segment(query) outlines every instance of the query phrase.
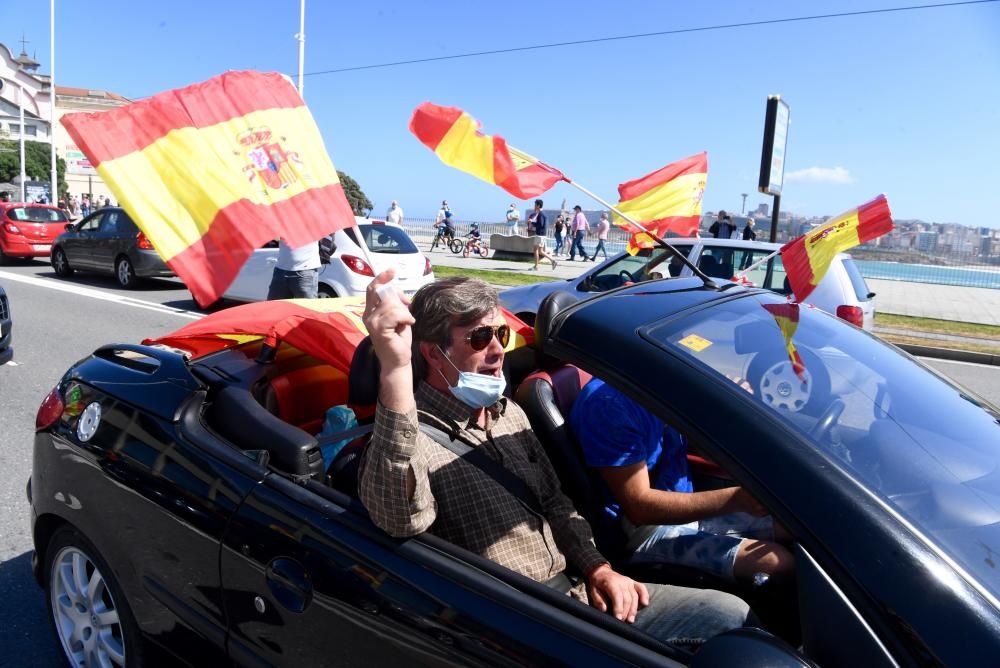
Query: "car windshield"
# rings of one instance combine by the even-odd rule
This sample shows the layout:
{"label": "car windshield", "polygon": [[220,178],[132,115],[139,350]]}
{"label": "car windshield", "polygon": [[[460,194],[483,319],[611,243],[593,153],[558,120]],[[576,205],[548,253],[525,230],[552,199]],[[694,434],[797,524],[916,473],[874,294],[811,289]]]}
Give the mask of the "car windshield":
{"label": "car windshield", "polygon": [[790,304],[775,295],[759,293],[647,328],[642,334],[664,348],[730,379],[747,379],[746,389],[776,417],[808,437],[814,447],[878,495],[965,568],[983,586],[1000,597],[1000,438],[1000,416],[996,408],[966,393],[874,337],[843,325],[818,309]]}
{"label": "car windshield", "polygon": [[[398,254],[417,253],[418,249],[402,228],[388,225],[362,224],[359,227],[367,247],[373,252],[388,254]],[[345,231],[352,241],[357,245],[358,239],[353,228],[346,228]]]}
{"label": "car windshield", "polygon": [[69,220],[65,212],[59,209],[44,207],[19,207],[8,210],[8,217],[12,220],[16,221],[46,223],[65,223]]}

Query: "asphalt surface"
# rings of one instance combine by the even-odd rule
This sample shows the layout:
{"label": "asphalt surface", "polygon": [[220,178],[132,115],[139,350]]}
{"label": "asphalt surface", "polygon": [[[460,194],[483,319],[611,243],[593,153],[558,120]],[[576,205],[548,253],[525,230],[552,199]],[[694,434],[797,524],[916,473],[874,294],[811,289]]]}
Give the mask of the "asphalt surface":
{"label": "asphalt surface", "polygon": [[[29,531],[29,509],[25,496],[25,485],[30,475],[34,417],[39,404],[69,366],[103,344],[135,342],[179,328],[201,314],[185,288],[178,281],[154,279],[135,291],[120,290],[111,278],[76,276],[70,280],[57,279],[46,264],[37,262],[0,268],[0,282],[10,299],[14,323],[14,363],[0,366],[0,521],[0,590],[4,599],[0,611],[0,666],[59,666],[61,651],[50,629],[43,593],[35,584],[30,571],[31,538]],[[1000,405],[1000,367],[927,359],[929,364],[994,403]]]}

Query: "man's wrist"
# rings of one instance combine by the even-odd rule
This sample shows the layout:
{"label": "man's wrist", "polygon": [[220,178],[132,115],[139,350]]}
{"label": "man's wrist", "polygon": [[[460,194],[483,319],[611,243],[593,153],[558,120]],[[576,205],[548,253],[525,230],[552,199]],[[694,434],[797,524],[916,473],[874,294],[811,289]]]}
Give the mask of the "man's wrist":
{"label": "man's wrist", "polygon": [[590,569],[585,578],[589,581],[596,574],[606,567],[609,571],[611,568],[610,563],[606,561],[603,561]]}

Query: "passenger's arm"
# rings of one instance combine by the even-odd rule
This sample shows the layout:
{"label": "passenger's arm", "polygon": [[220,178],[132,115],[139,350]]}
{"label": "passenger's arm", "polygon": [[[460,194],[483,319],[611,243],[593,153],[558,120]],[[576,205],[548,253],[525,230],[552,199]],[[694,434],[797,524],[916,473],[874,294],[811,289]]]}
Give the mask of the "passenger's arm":
{"label": "passenger's arm", "polygon": [[619,467],[602,467],[598,470],[629,521],[636,525],[670,525],[681,524],[736,512],[748,512],[754,514],[764,514],[764,510],[752,496],[740,487],[735,487],[691,493],[658,490],[651,487],[646,461],[639,462]]}
{"label": "passenger's arm", "polygon": [[425,531],[434,521],[436,509],[427,474],[426,451],[420,447],[410,362],[413,319],[407,307],[394,292],[380,297],[376,290],[394,278],[394,269],[378,275],[367,288],[364,320],[380,363],[379,396],[372,439],[361,462],[359,494],[374,523],[393,536],[409,536]]}

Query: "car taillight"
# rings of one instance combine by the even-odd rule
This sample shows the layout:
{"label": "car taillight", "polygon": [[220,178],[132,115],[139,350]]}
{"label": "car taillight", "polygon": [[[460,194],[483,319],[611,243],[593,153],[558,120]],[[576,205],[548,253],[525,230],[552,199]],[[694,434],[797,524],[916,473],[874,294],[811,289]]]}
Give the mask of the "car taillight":
{"label": "car taillight", "polygon": [[344,263],[351,271],[360,275],[374,277],[374,273],[371,267],[363,259],[350,255],[342,255],[341,259]]}
{"label": "car taillight", "polygon": [[429,259],[425,257],[425,268],[423,274],[425,276],[431,274],[433,270],[432,265]]}
{"label": "car taillight", "polygon": [[35,425],[36,431],[44,430],[53,425],[59,420],[65,409],[65,404],[57,386],[47,395],[41,404],[37,412]]}
{"label": "car taillight", "polygon": [[863,312],[862,307],[846,305],[841,305],[837,307],[836,316],[860,328],[863,327]]}
{"label": "car taillight", "polygon": [[142,231],[139,231],[136,237],[137,241],[137,248],[145,250],[155,250],[154,246],[150,242],[146,236]]}
{"label": "car taillight", "polygon": [[11,223],[6,223],[4,227],[10,233],[15,234],[19,234],[21,233],[18,227]]}

